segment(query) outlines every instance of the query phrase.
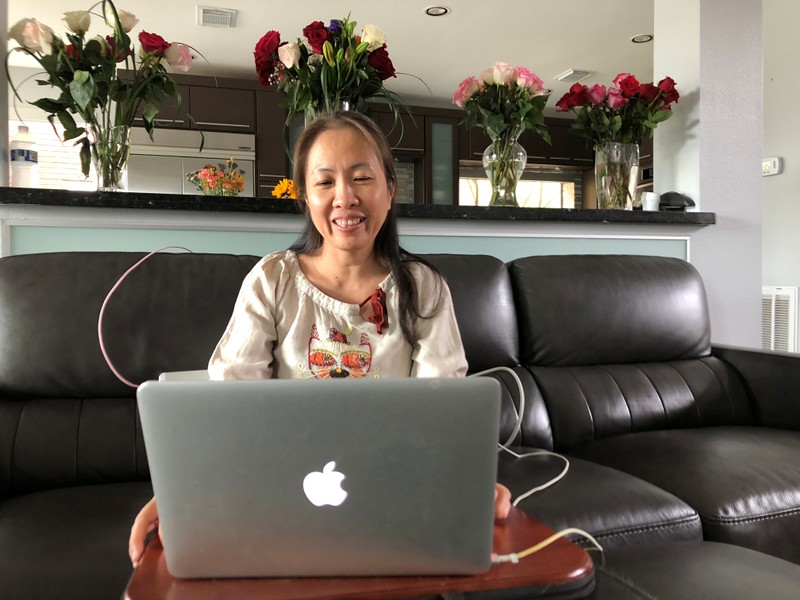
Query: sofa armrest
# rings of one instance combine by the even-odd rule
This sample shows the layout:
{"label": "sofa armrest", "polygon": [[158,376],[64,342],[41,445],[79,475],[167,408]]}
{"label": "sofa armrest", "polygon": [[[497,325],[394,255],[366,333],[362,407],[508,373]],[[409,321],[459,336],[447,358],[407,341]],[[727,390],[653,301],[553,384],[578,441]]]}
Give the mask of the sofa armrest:
{"label": "sofa armrest", "polygon": [[757,420],[760,425],[785,429],[800,430],[800,355],[796,354],[718,345],[712,345],[712,354],[730,364],[738,373],[752,401]]}

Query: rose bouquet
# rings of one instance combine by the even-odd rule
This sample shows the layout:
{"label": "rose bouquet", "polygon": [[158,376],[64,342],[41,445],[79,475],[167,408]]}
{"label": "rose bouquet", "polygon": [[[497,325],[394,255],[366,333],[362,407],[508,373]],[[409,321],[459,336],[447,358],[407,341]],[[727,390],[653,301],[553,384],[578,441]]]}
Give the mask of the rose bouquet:
{"label": "rose bouquet", "polygon": [[576,82],[556,103],[556,112],[574,111],[576,119],[571,128],[572,133],[591,140],[595,147],[604,142],[639,143],[646,137],[651,139],[657,125],[672,116],[671,104],[678,101],[679,95],[672,78],[666,77],[656,85],[649,83],[640,84],[636,77],[628,73],[620,73],[613,81],[609,88],[599,84],[589,87]]}
{"label": "rose bouquet", "polygon": [[[549,91],[543,88],[542,80],[528,69],[499,61],[482,72],[479,77],[468,77],[461,82],[453,97],[453,103],[463,108],[466,113],[465,124],[467,128],[478,126],[484,130],[492,140],[492,144],[484,155],[484,165],[492,186],[492,198],[489,204],[503,204],[516,205],[515,188],[526,158],[524,151],[516,142],[523,130],[532,129],[550,144],[550,137],[544,122],[543,109],[549,97]],[[524,157],[520,158],[520,150]]]}
{"label": "rose bouquet", "polygon": [[220,196],[236,196],[243,191],[245,171],[239,169],[233,157],[215,167],[207,163],[204,168],[186,174],[188,181],[194,184],[197,189],[205,195]]}
{"label": "rose bouquet", "polygon": [[282,41],[278,31],[269,31],[257,42],[254,53],[256,70],[263,86],[273,85],[286,94],[286,105],[289,110],[287,124],[291,122],[297,113],[304,112],[309,119],[319,112],[331,112],[341,109],[344,103],[348,103],[351,109],[364,112],[366,100],[373,97],[382,97],[387,100],[396,118],[403,103],[397,95],[386,88],[383,81],[397,75],[388,54],[385,36],[376,25],[365,25],[358,36],[355,32],[357,24],[348,17],[340,20],[334,18],[327,27],[322,21],[314,21],[303,29],[304,40]]}
{"label": "rose bouquet", "polygon": [[652,138],[656,126],[672,116],[671,105],[679,100],[679,94],[671,77],[665,77],[656,85],[649,83],[640,84],[636,77],[628,73],[620,73],[609,88],[599,84],[589,87],[576,82],[556,103],[556,111],[561,112],[573,111],[577,117],[570,129],[572,133],[591,141],[596,151],[595,175],[599,208],[632,208],[638,180],[638,146],[645,137]]}
{"label": "rose bouquet", "polygon": [[[8,36],[19,44],[11,52],[22,52],[34,58],[44,71],[45,78],[37,80],[39,84],[51,86],[59,91],[58,98],[42,98],[31,103],[46,112],[52,125],[56,118],[64,129],[63,138],[79,144],[82,172],[88,176],[91,158],[97,163],[100,184],[100,188],[115,189],[120,187],[119,177],[127,162],[128,150],[127,135],[115,129],[131,127],[135,116],[140,117],[151,138],[160,105],[168,97],[176,97],[179,109],[181,103],[179,89],[167,72],[165,64],[178,71],[188,71],[192,61],[191,48],[182,43],[165,41],[160,35],[143,31],[138,34],[138,52],[129,34],[139,21],[132,13],[116,8],[112,0],[101,0],[87,10],[65,12],[64,19],[67,28],[66,41],[56,35],[50,27],[30,18],[22,19],[11,28]],[[100,17],[111,31],[108,35],[86,38],[93,15]],[[91,12],[99,6],[101,13]],[[121,74],[117,68],[123,68],[127,71]],[[12,83],[17,99],[19,94]]]}

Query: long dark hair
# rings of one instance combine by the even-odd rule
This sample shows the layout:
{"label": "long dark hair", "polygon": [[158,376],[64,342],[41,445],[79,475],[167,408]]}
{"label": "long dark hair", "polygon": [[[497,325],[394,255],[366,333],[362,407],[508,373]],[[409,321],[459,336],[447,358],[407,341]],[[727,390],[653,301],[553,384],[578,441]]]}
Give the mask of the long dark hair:
{"label": "long dark hair", "polygon": [[[404,337],[412,345],[416,342],[415,323],[419,318],[429,318],[436,314],[440,308],[442,276],[436,268],[427,261],[404,250],[399,243],[396,203],[392,200],[391,207],[374,243],[374,252],[379,262],[391,272],[397,284],[399,297],[399,321]],[[305,226],[298,239],[289,248],[299,254],[313,254],[322,246],[323,238],[314,225],[306,206],[306,176],[308,156],[313,145],[321,134],[332,129],[350,128],[360,133],[374,148],[382,164],[388,187],[395,190],[397,180],[392,153],[386,137],[374,121],[358,112],[346,111],[319,117],[306,126],[295,144],[293,161],[294,167],[293,177],[297,193],[298,201],[305,216]],[[433,313],[425,315],[420,313],[418,291],[409,266],[413,261],[423,264],[435,274],[438,284],[435,292],[437,299]]]}

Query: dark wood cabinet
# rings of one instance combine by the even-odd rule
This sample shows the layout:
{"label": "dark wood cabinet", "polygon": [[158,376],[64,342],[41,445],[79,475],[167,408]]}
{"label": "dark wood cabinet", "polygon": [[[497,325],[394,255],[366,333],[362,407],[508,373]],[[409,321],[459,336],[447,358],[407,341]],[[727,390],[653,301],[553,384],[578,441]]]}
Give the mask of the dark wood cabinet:
{"label": "dark wood cabinet", "polygon": [[390,112],[378,112],[372,115],[386,135],[393,152],[398,155],[421,154],[425,152],[425,117],[417,111],[413,116],[402,111],[399,115],[399,119],[395,123],[395,116]]}
{"label": "dark wood cabinet", "polygon": [[[188,115],[191,114],[191,88],[187,85],[177,85],[180,95],[180,103],[177,97],[167,97],[161,105],[154,121],[158,127],[177,129],[187,129],[191,127],[191,120]],[[133,121],[134,126],[143,126],[143,119],[139,116],[135,116]],[[136,114],[141,115],[141,110]]]}
{"label": "dark wood cabinet", "polygon": [[192,86],[191,93],[191,114],[196,124],[201,130],[216,131],[229,131],[245,133],[255,133],[256,129],[255,90],[216,87]]}
{"label": "dark wood cabinet", "polygon": [[283,95],[271,90],[264,89],[256,92],[256,142],[257,186],[256,197],[271,197],[272,188],[283,178],[290,178],[290,162],[287,152],[287,138],[285,124],[287,110],[281,106]]}

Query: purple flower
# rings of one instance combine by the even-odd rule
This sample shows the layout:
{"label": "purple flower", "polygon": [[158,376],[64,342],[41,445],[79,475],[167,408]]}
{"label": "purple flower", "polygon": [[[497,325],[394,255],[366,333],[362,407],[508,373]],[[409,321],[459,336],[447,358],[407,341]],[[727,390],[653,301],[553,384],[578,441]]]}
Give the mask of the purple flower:
{"label": "purple flower", "polygon": [[342,29],[342,24],[340,20],[332,19],[328,28],[329,32],[334,34],[336,33],[340,33]]}

